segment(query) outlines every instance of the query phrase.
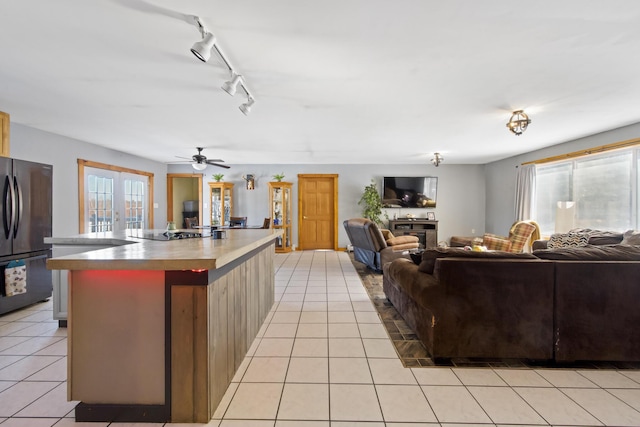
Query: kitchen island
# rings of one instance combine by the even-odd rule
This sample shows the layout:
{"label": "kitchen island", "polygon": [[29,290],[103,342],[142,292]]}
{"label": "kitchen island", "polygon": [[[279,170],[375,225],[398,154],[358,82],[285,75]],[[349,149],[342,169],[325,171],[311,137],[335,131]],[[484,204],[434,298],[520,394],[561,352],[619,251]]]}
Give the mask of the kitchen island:
{"label": "kitchen island", "polygon": [[[280,230],[258,229],[254,230],[228,230],[224,239],[205,237],[163,241],[149,239],[134,233],[97,233],[64,238],[52,238],[52,243],[81,243],[93,239],[114,239],[114,247],[57,257],[48,260],[47,267],[53,270],[69,270],[68,311],[68,399],[81,401],[75,411],[77,421],[163,422],[204,423],[209,421],[274,302],[274,241],[282,235]],[[162,229],[150,232],[158,236]]]}

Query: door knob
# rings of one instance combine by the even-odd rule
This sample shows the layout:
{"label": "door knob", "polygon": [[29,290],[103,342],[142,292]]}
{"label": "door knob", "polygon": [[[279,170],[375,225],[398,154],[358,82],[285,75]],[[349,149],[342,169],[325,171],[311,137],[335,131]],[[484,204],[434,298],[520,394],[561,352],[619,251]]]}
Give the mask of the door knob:
{"label": "door knob", "polygon": [[307,219],[307,216],[303,216],[303,219]]}

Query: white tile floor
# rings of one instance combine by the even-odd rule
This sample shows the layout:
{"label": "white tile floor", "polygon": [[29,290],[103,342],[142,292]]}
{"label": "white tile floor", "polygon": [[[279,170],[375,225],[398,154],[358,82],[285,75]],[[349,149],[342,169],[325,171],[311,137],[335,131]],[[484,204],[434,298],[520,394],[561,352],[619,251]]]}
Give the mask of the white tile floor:
{"label": "white tile floor", "polygon": [[[347,254],[319,251],[276,255],[276,303],[210,423],[212,427],[300,427],[539,426],[640,426],[640,372],[628,370],[510,369],[462,368],[403,368]],[[75,423],[73,408],[76,402],[66,402],[66,330],[51,319],[50,301],[0,317],[0,427],[30,426],[104,426],[108,423]],[[134,424],[111,423],[122,427]]]}

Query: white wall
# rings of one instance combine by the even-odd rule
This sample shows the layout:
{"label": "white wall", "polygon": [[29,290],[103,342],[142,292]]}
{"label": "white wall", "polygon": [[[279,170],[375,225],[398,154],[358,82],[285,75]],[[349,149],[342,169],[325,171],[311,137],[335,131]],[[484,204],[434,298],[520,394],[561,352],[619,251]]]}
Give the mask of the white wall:
{"label": "white wall", "polygon": [[[224,170],[214,167],[208,167],[205,171],[203,182],[203,201],[208,204],[203,209],[203,224],[210,224],[209,188],[208,183],[214,181],[212,177],[214,173],[224,173],[224,181],[234,183],[234,216],[248,216],[248,225],[261,225],[265,217],[269,217],[268,194],[268,183],[276,173],[284,173],[285,177],[283,181],[293,182],[293,243],[297,245],[298,210],[297,203],[298,195],[297,174],[338,174],[338,221],[338,247],[345,247],[349,242],[341,222],[349,218],[361,216],[362,208],[358,203],[365,187],[374,179],[380,189],[383,176],[438,176],[437,208],[433,210],[429,209],[388,209],[389,219],[396,213],[401,217],[410,212],[422,218],[426,217],[427,210],[434,212],[439,223],[439,241],[448,240],[453,235],[483,235],[485,220],[485,210],[484,165],[442,165],[436,168],[429,164],[399,165],[304,165],[232,165],[231,169]],[[169,165],[169,173],[192,173],[191,165]],[[254,174],[256,178],[255,190],[247,190],[242,175]]]}
{"label": "white wall", "polygon": [[11,158],[26,160],[53,165],[53,235],[57,237],[78,234],[78,173],[77,158],[114,165],[127,168],[154,173],[154,202],[158,203],[158,208],[154,210],[154,226],[163,228],[166,224],[166,165],[81,141],[32,128],[11,122],[10,133]]}
{"label": "white wall", "polygon": [[[234,165],[226,171],[211,166],[205,172],[203,202],[208,202],[208,184],[215,172],[225,173],[225,181],[234,182],[234,215],[249,217],[249,225],[261,225],[264,218],[269,216],[267,182],[272,181],[272,174],[284,172],[286,181],[297,182],[297,173],[339,174],[339,246],[344,247],[349,243],[341,223],[346,219],[361,215],[361,207],[357,203],[365,186],[374,178],[380,187],[383,176],[438,176],[438,205],[434,211],[439,223],[439,241],[447,240],[453,235],[480,235],[486,231],[504,235],[514,221],[515,180],[516,168],[521,163],[635,138],[640,135],[639,123],[484,165],[449,165],[445,163],[436,168],[429,164],[397,165]],[[11,157],[54,165],[53,216],[53,235],[60,236],[78,234],[77,158],[80,158],[154,173],[154,202],[159,205],[154,211],[154,228],[164,228],[166,221],[166,181],[167,165],[101,147],[96,145],[12,123],[11,128]],[[297,185],[293,186],[293,211],[294,215],[293,242],[297,245]],[[402,217],[409,212],[425,218],[427,210],[388,209],[389,217],[396,213]],[[241,175],[256,174],[256,190],[247,190]],[[169,165],[169,171],[192,173],[191,165]],[[209,222],[210,208],[208,204],[203,213],[205,225]]]}
{"label": "white wall", "polygon": [[[495,162],[486,165],[486,231],[490,233],[505,234],[515,220],[515,185],[516,167],[525,162],[546,158],[617,142],[640,137],[640,123],[635,124],[570,141],[565,143]],[[522,137],[526,137],[525,133]]]}

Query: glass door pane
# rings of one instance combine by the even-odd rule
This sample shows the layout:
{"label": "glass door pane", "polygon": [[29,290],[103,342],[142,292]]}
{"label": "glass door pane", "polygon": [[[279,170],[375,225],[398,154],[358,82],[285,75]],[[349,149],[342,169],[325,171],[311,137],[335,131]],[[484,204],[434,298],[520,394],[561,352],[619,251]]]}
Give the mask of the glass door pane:
{"label": "glass door pane", "polygon": [[222,191],[220,187],[211,187],[211,225],[221,225],[222,211],[221,213],[222,207]]}
{"label": "glass door pane", "polygon": [[147,191],[146,191],[148,180],[146,176],[130,175],[126,174],[124,177],[124,211],[121,216],[126,219],[123,224],[125,229],[142,229],[146,228],[146,217]]}
{"label": "glass door pane", "polygon": [[227,226],[230,224],[231,210],[231,191],[229,188],[225,188],[224,191],[224,208],[223,217],[222,222],[223,220],[223,225]]}
{"label": "glass door pane", "polygon": [[105,232],[114,230],[114,220],[115,216],[113,200],[113,195],[115,177],[113,172],[107,171],[104,174],[97,170],[99,172],[89,173],[86,180],[88,182],[86,198],[87,202],[87,211],[85,217],[88,223],[86,229],[90,232]]}
{"label": "glass door pane", "polygon": [[85,225],[84,229],[88,232],[107,232],[128,229],[141,229],[147,227],[147,221],[149,197],[148,192],[149,179],[147,176],[90,167],[85,167]]}

